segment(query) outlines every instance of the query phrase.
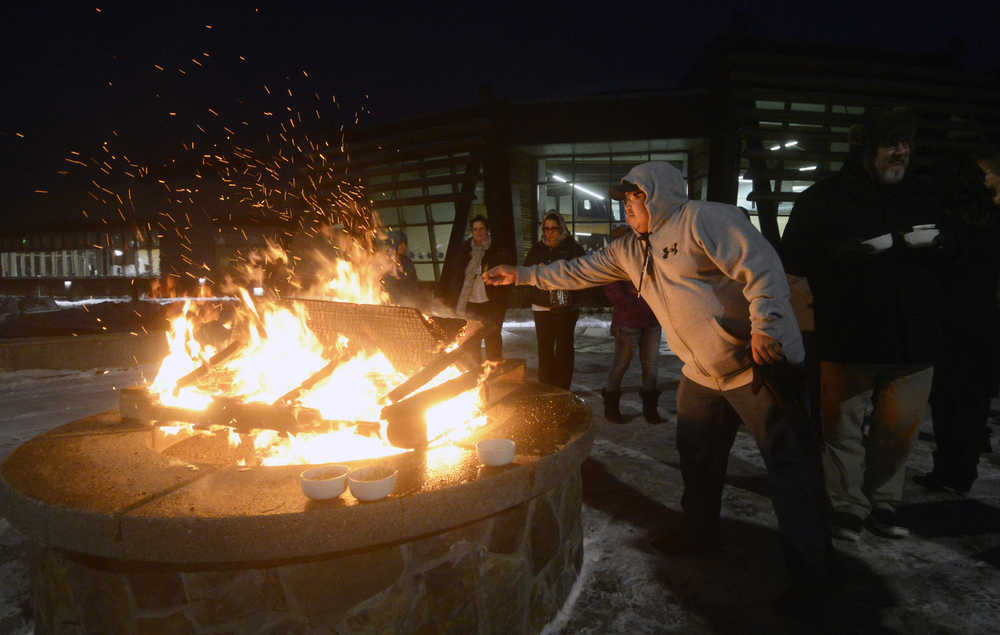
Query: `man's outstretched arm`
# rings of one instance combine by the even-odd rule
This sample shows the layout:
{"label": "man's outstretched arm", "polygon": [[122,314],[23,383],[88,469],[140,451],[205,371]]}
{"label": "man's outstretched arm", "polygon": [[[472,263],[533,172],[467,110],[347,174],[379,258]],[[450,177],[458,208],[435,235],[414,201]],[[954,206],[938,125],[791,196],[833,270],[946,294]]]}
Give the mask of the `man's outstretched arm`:
{"label": "man's outstretched arm", "polygon": [[559,289],[575,290],[598,286],[619,280],[629,279],[627,274],[618,264],[616,255],[613,251],[614,245],[597,252],[569,260],[557,260],[546,265],[540,265],[513,267],[503,265],[492,268],[483,274],[484,283],[498,285],[516,284],[521,285],[532,285],[544,290]]}

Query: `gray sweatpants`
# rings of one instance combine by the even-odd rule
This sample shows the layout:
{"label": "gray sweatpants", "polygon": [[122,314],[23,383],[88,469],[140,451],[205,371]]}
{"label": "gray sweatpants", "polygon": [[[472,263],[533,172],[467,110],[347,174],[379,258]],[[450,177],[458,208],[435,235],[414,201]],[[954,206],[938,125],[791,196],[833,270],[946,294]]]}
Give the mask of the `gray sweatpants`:
{"label": "gray sweatpants", "polygon": [[927,405],[933,376],[933,368],[923,365],[869,364],[847,364],[821,361],[821,416],[825,445],[823,460],[827,488],[833,510],[866,518],[873,508],[894,510],[902,500],[906,461]]}

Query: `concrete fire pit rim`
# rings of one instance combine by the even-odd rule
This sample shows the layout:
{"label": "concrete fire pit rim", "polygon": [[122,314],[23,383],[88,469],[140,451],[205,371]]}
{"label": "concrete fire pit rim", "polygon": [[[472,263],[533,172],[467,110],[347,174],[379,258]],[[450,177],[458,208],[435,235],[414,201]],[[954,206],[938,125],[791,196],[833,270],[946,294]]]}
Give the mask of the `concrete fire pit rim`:
{"label": "concrete fire pit rim", "polygon": [[[205,485],[208,479],[218,479],[238,470],[235,466],[203,471],[159,499],[109,513],[71,507],[29,497],[16,490],[0,473],[0,511],[31,538],[62,550],[105,558],[151,562],[197,563],[288,559],[361,548],[398,541],[474,521],[515,506],[559,484],[572,469],[577,469],[589,452],[593,436],[587,408],[585,420],[576,422],[572,438],[555,453],[540,457],[517,457],[515,464],[453,486],[386,498],[380,501],[349,504],[314,504],[286,512],[243,514],[236,512],[219,516],[193,516],[143,515],[172,495],[183,496]],[[282,466],[298,491],[298,466]],[[59,437],[56,429],[50,437]]]}

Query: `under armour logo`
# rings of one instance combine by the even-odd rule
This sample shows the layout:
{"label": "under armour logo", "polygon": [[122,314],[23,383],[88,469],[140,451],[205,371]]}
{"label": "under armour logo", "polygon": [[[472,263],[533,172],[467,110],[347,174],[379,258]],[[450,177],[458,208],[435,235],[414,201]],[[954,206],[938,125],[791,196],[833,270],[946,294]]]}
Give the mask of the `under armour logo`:
{"label": "under armour logo", "polygon": [[676,255],[678,251],[677,246],[676,242],[671,246],[663,248],[663,258],[665,259],[672,255]]}

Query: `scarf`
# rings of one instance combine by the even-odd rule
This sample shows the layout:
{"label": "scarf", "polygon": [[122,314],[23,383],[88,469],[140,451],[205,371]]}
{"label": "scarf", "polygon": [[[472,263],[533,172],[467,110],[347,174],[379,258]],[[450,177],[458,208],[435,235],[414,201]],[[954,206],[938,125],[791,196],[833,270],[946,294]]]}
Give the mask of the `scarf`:
{"label": "scarf", "polygon": [[481,275],[482,271],[482,262],[485,254],[491,245],[491,236],[488,235],[482,245],[478,245],[475,241],[470,239],[470,245],[471,247],[469,261],[466,266],[464,274],[464,280],[456,307],[456,313],[460,315],[465,315],[468,302],[476,284],[483,285],[483,290],[485,294],[485,285],[482,281]]}

